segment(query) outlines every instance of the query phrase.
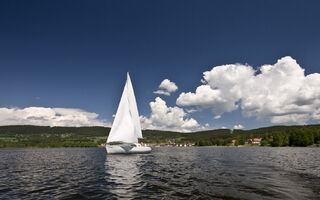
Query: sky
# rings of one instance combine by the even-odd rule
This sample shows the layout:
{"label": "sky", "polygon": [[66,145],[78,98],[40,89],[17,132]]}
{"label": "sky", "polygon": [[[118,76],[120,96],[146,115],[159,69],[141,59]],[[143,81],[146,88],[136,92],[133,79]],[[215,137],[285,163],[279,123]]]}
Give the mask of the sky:
{"label": "sky", "polygon": [[59,0],[37,1],[1,0],[0,8],[0,125],[27,124],[58,126],[111,126],[121,95],[126,78],[126,72],[130,72],[143,128],[180,131],[193,131],[224,128],[235,129],[249,129],[276,125],[309,124],[319,123],[320,117],[320,21],[320,1],[277,0],[233,1],[202,0],[198,1],[180,0],[159,1],[149,0],[80,1]]}

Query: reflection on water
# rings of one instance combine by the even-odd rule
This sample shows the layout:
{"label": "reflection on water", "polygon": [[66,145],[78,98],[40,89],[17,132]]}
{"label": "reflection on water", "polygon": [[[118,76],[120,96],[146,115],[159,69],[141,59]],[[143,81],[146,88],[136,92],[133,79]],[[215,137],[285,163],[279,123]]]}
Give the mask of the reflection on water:
{"label": "reflection on water", "polygon": [[42,149],[0,149],[0,199],[110,199],[190,199],[271,199],[320,199],[320,148],[226,148],[222,147],[214,148],[185,148],[163,147],[154,149],[150,154],[122,155],[107,155],[104,148],[64,148]]}
{"label": "reflection on water", "polygon": [[141,162],[141,154],[132,154],[130,155],[107,155],[106,158],[105,164],[106,176],[106,180],[108,183],[107,187],[109,191],[117,197],[122,198],[127,198],[137,196],[136,190],[140,188],[144,185],[141,180],[141,173],[139,170],[139,165]]}

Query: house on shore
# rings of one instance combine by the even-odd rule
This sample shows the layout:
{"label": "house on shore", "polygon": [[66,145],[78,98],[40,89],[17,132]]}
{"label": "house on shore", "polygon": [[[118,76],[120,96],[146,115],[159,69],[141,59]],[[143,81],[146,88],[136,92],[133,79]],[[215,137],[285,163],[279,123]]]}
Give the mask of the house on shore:
{"label": "house on shore", "polygon": [[254,145],[261,145],[262,138],[251,138],[253,139],[249,139],[248,142],[249,143],[253,144]]}

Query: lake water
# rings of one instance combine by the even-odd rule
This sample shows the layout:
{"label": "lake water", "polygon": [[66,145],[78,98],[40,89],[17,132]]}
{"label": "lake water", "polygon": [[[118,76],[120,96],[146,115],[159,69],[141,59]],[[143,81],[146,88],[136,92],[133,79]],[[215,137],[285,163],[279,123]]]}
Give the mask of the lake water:
{"label": "lake water", "polygon": [[280,199],[320,199],[320,148],[267,148],[197,147],[184,148],[180,147],[162,147],[153,149],[152,153],[135,155],[107,155],[104,148],[61,148],[39,149],[0,149],[0,199],[116,199],[120,198],[137,199]]}

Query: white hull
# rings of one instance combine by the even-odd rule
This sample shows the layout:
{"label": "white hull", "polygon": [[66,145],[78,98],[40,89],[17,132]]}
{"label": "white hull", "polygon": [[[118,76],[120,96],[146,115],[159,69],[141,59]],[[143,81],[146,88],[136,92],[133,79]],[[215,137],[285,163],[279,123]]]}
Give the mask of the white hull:
{"label": "white hull", "polygon": [[107,144],[106,147],[107,154],[134,154],[143,153],[147,153],[151,152],[151,147],[142,146],[139,144],[125,144],[111,145]]}

